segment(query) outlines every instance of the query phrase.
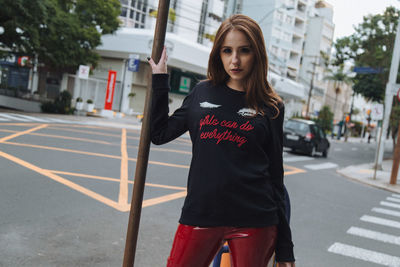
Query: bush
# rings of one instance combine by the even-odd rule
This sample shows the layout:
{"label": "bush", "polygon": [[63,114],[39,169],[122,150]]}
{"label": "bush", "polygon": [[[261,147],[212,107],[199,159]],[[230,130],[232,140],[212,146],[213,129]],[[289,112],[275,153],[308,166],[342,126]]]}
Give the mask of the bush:
{"label": "bush", "polygon": [[332,129],[332,123],[334,114],[331,112],[329,106],[323,106],[318,115],[317,123],[318,123],[325,132],[327,131],[331,131]]}
{"label": "bush", "polygon": [[93,104],[93,100],[91,99],[89,99],[85,102],[88,104]]}
{"label": "bush", "polygon": [[41,104],[41,108],[42,112],[47,113],[70,114],[71,114],[75,111],[74,110],[71,106],[71,101],[72,97],[70,93],[64,89],[54,101],[48,101]]}

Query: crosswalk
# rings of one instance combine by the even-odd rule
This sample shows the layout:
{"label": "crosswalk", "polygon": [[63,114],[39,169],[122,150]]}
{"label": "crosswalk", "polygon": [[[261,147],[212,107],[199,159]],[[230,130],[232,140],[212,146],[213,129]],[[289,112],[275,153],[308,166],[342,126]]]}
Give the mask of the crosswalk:
{"label": "crosswalk", "polygon": [[389,253],[385,251],[376,251],[358,246],[353,244],[347,244],[339,241],[334,243],[328,248],[328,252],[362,261],[373,263],[384,266],[396,267],[400,267],[400,194],[393,194],[379,203],[381,207],[375,207],[371,209],[371,214],[365,214],[360,217],[360,221],[365,222],[368,227],[351,226],[347,231],[346,234],[374,242],[378,245],[382,242],[394,248],[389,251],[396,251],[399,253]]}
{"label": "crosswalk", "polygon": [[25,122],[54,123],[75,124],[85,124],[85,122],[76,121],[70,120],[66,120],[48,117],[38,117],[20,114],[12,113],[0,113],[0,122]]}
{"label": "crosswalk", "polygon": [[319,161],[318,158],[307,156],[299,156],[291,154],[284,152],[283,155],[283,160],[285,164],[288,164],[298,162],[303,163],[301,162],[308,163],[301,166],[306,169],[311,170],[316,170],[331,169],[339,167],[336,163],[329,162],[323,161],[318,163],[312,164],[310,164],[310,162],[315,161]]}

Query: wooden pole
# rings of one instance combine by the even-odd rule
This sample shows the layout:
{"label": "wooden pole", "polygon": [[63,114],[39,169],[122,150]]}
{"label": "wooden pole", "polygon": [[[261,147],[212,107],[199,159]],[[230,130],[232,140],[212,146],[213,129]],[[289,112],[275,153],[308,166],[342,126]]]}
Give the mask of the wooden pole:
{"label": "wooden pole", "polygon": [[[136,167],[131,207],[129,217],[126,241],[123,263],[122,267],[133,267],[135,258],[140,219],[143,197],[150,145],[150,118],[152,95],[151,78],[151,74],[150,72],[145,102],[144,115],[143,119]],[[152,52],[152,57],[155,62],[159,61],[164,46],[168,16],[169,6],[170,0],[159,0],[158,12],[155,30]]]}
{"label": "wooden pole", "polygon": [[[400,157],[400,129],[399,129],[397,138],[397,142],[395,148],[393,158],[393,162],[391,175],[390,184],[395,185],[397,181],[398,169],[399,169]],[[399,122],[400,124],[400,121]]]}

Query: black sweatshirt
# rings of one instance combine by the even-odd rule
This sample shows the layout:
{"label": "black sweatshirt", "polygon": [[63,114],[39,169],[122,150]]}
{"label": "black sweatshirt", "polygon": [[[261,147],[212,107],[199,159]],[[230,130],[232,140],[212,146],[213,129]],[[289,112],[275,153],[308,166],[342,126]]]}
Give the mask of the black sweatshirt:
{"label": "black sweatshirt", "polygon": [[282,153],[284,107],[281,104],[279,117],[272,119],[276,112],[273,108],[266,108],[264,117],[260,114],[254,117],[255,111],[246,107],[245,93],[232,89],[225,85],[215,86],[209,81],[199,82],[184,100],[182,106],[169,117],[168,98],[169,85],[167,74],[153,74],[153,96],[151,118],[151,139],[154,144],[159,145],[166,143],[189,131],[192,144],[192,159],[189,172],[188,183],[188,193],[186,197],[179,222],[182,224],[203,227],[223,226],[244,227],[263,227],[278,225],[278,237],[276,251],[277,261],[294,261],[293,250],[290,228],[284,216],[283,164]]}

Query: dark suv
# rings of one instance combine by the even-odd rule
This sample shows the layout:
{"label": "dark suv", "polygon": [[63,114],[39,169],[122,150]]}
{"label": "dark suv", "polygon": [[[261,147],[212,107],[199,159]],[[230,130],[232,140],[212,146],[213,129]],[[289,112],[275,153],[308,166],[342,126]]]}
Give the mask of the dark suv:
{"label": "dark suv", "polygon": [[283,142],[284,147],[288,147],[294,151],[298,150],[303,152],[311,156],[315,156],[317,152],[321,152],[323,157],[327,157],[330,145],[322,128],[313,121],[306,120],[300,119],[290,119],[285,121],[283,129],[284,133]]}

